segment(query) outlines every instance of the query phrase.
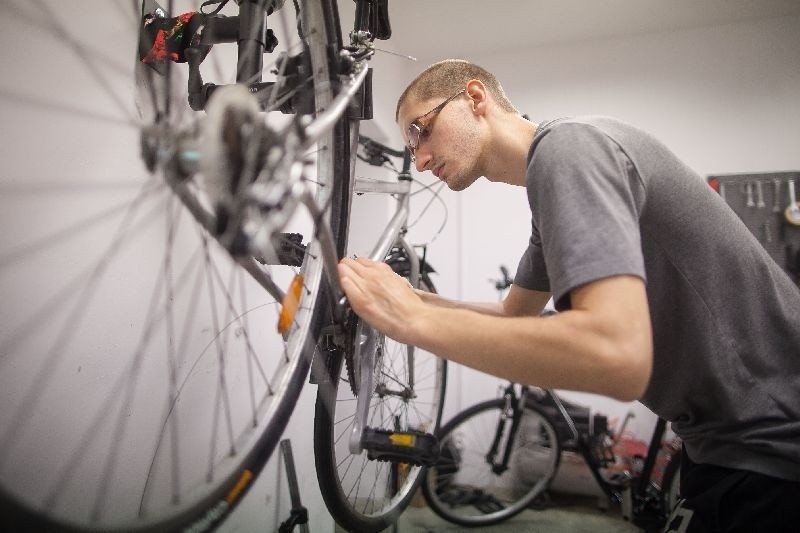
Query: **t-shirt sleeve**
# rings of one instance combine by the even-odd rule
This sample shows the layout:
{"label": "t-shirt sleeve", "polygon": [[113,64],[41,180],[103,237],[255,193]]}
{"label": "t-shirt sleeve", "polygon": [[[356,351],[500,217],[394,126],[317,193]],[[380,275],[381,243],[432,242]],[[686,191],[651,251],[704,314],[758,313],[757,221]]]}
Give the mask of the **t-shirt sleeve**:
{"label": "t-shirt sleeve", "polygon": [[548,276],[541,243],[538,233],[534,226],[528,247],[519,262],[514,279],[514,284],[526,289],[544,292],[550,292],[550,284]]}
{"label": "t-shirt sleeve", "polygon": [[527,176],[527,190],[532,213],[534,230],[529,247],[519,264],[531,269],[523,279],[525,283],[535,283],[543,277],[548,279],[557,310],[570,308],[569,294],[571,290],[590,282],[617,275],[634,275],[646,280],[639,228],[639,215],[644,202],[644,187],[632,162],[616,142],[595,126],[577,123],[561,123],[544,134],[530,158]]}

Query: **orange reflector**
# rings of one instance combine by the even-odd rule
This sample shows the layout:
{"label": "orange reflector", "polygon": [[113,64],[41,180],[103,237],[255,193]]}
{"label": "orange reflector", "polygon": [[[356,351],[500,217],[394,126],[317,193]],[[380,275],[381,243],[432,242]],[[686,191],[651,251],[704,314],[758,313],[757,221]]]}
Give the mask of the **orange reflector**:
{"label": "orange reflector", "polygon": [[293,322],[298,309],[304,285],[304,280],[303,276],[298,274],[294,278],[287,292],[284,297],[278,323],[278,332],[283,335],[289,330]]}
{"label": "orange reflector", "polygon": [[228,504],[232,504],[240,495],[253,478],[253,473],[249,470],[244,470],[241,474],[237,482],[228,494],[225,496],[225,500]]}
{"label": "orange reflector", "polygon": [[404,446],[409,447],[414,446],[415,440],[415,435],[392,433],[394,434],[389,435],[389,439],[392,444],[400,446]]}

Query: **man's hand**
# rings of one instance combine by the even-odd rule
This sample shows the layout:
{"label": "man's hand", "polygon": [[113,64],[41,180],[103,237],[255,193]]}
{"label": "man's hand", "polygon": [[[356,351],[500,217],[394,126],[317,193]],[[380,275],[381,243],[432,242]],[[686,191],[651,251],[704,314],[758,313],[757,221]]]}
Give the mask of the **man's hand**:
{"label": "man's hand", "polygon": [[339,273],[343,290],[356,314],[375,328],[398,342],[413,344],[412,319],[418,318],[426,306],[407,280],[394,272],[389,265],[364,258],[344,258],[339,265]]}

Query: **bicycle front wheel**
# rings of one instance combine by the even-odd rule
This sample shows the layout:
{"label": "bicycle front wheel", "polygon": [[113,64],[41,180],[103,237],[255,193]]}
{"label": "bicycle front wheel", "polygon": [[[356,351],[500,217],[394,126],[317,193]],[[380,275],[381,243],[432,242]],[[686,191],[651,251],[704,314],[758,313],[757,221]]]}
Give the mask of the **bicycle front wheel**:
{"label": "bicycle front wheel", "polygon": [[[0,112],[17,126],[2,132],[0,152],[4,165],[0,179],[0,296],[0,530],[170,530],[212,527],[236,506],[273,451],[303,385],[321,324],[326,320],[321,257],[313,229],[320,221],[300,212],[286,230],[306,235],[307,247],[295,249],[297,266],[260,264],[252,257],[232,256],[215,231],[213,208],[202,222],[177,190],[188,192],[200,207],[208,204],[206,187],[213,177],[199,172],[181,174],[166,156],[204,129],[205,113],[196,113],[187,106],[186,67],[167,63],[159,72],[134,60],[143,13],[141,1],[4,1],[0,53],[6,74],[0,82]],[[335,66],[341,41],[335,3],[330,0],[300,1],[299,29],[291,1],[271,18],[289,17],[286,24],[271,24],[289,55],[302,54],[310,68],[290,93],[297,101],[310,100],[321,110],[334,98],[339,82]],[[316,199],[342,228],[347,225],[350,136],[344,120],[304,156],[317,160]],[[276,330],[282,304],[262,288],[270,283],[286,289],[300,274],[303,296],[287,330]],[[225,84],[235,80],[236,58],[221,47],[212,50],[207,62]],[[232,124],[233,136],[243,137],[253,124],[296,119],[271,112],[254,116],[245,113]],[[183,163],[207,156],[200,141],[181,154]],[[199,2],[162,2],[173,14],[196,9]],[[264,75],[281,68],[265,59]],[[144,90],[136,104],[133,92],[141,86]],[[12,43],[26,43],[24,54]]]}
{"label": "bicycle front wheel", "polygon": [[[421,480],[425,469],[407,463],[369,460],[366,452],[356,455],[350,453],[348,444],[355,417],[356,397],[351,387],[344,356],[330,361],[331,373],[329,381],[320,383],[317,398],[314,431],[315,456],[318,480],[325,503],[338,524],[349,531],[364,533],[381,531],[393,524],[412,498]],[[372,390],[368,424],[371,428],[397,431],[419,431],[433,434],[440,423],[446,384],[446,361],[424,351],[385,338],[379,365],[375,370],[376,387]],[[433,292],[435,288],[425,274],[421,280],[421,289]]]}
{"label": "bicycle front wheel", "polygon": [[[477,404],[458,414],[442,428],[439,434],[441,445],[441,456],[437,464],[429,468],[422,486],[425,498],[434,513],[451,522],[468,527],[487,526],[501,522],[523,511],[546,490],[557,471],[560,460],[560,443],[555,428],[547,415],[533,405],[526,405],[516,434],[510,436],[511,420],[503,398]],[[504,454],[509,447],[510,453],[507,463],[503,461]],[[489,454],[496,445],[494,456]]]}

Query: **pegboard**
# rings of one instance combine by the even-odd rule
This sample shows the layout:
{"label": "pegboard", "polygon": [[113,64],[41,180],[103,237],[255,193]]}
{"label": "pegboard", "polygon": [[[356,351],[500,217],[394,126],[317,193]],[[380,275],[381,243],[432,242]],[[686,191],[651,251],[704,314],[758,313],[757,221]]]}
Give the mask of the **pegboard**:
{"label": "pegboard", "polygon": [[[770,173],[717,175],[708,176],[707,180],[709,184],[727,203],[740,218],[777,263],[785,270],[796,283],[800,283],[800,206],[797,202],[800,198],[800,171]],[[791,205],[795,206],[793,211],[787,214],[787,210]]]}

